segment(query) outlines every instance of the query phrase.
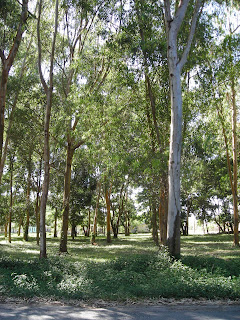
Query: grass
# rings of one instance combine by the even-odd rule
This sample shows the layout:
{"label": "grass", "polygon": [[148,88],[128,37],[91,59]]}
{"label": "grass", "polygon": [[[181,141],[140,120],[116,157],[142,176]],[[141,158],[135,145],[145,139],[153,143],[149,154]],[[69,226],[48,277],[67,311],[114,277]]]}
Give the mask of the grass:
{"label": "grass", "polygon": [[104,238],[97,238],[98,246],[92,246],[88,237],[78,237],[75,241],[68,240],[69,255],[58,255],[59,240],[48,238],[48,259],[43,261],[38,259],[39,249],[32,237],[28,243],[14,236],[11,244],[7,243],[4,238],[0,236],[0,295],[19,297],[31,297],[36,296],[56,299],[60,298],[75,299],[91,299],[98,298],[110,300],[120,300],[144,298],[202,298],[213,299],[217,298],[240,299],[240,249],[232,246],[232,235],[224,235],[189,236],[182,238],[182,258],[178,261],[172,260],[164,249],[159,250],[153,243],[149,234],[139,234],[128,237],[121,236],[117,239],[113,239],[112,244],[107,244]]}

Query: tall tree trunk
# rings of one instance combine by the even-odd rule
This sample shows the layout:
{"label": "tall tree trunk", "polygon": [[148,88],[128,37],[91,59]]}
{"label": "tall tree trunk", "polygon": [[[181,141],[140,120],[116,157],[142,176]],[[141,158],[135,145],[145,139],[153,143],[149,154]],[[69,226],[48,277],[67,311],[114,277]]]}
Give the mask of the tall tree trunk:
{"label": "tall tree trunk", "polygon": [[54,238],[58,237],[57,236],[57,220],[58,212],[56,207],[55,211],[54,220]]}
{"label": "tall tree trunk", "polygon": [[88,238],[90,236],[91,228],[91,211],[89,206],[88,217]]}
{"label": "tall tree trunk", "polygon": [[9,219],[7,214],[5,217],[5,222],[4,235],[6,239],[8,235],[8,221]]}
{"label": "tall tree trunk", "polygon": [[[232,172],[232,168],[230,158],[229,146],[228,141],[223,114],[222,107],[221,105],[217,105],[217,110],[218,114],[222,127],[223,136],[225,144],[226,155],[227,161],[227,166],[228,172],[231,188],[233,200],[234,222],[234,245],[239,247],[239,233],[238,229],[239,219],[238,209],[237,186],[237,154],[238,150],[237,145],[237,136],[236,132],[237,126],[237,115],[236,104],[235,97],[236,99],[235,84],[232,78],[231,88],[232,92],[232,102],[231,100],[232,108],[232,138],[233,160],[233,175]],[[225,231],[225,225],[224,227],[224,233]]]}
{"label": "tall tree trunk", "polygon": [[9,215],[9,219],[8,223],[9,229],[9,236],[8,238],[10,244],[11,242],[11,233],[12,219],[12,215],[13,199],[13,159],[11,156],[10,163],[10,198]]}
{"label": "tall tree trunk", "polygon": [[60,252],[65,253],[67,252],[67,236],[68,232],[69,214],[69,207],[70,193],[71,173],[72,162],[74,151],[70,142],[69,141],[67,148],[67,161],[65,170],[64,183],[64,192],[63,205],[62,226],[60,244]]}
{"label": "tall tree trunk", "polygon": [[76,234],[76,227],[75,223],[72,223],[71,228],[71,234],[72,240],[74,240],[76,236],[77,232]]}
{"label": "tall tree trunk", "polygon": [[106,185],[105,194],[106,205],[107,213],[107,243],[111,243],[111,203],[110,199],[111,191],[111,187],[108,191],[108,189]]}
{"label": "tall tree trunk", "polygon": [[232,137],[233,159],[233,198],[234,220],[234,244],[235,246],[239,246],[239,222],[238,205],[237,182],[237,175],[238,177],[237,170],[238,172],[237,163],[238,152],[237,139],[237,115],[236,100],[235,81],[233,77],[232,79],[231,87],[232,93]]}
{"label": "tall tree trunk", "polygon": [[161,186],[160,193],[159,215],[159,222],[160,238],[160,242],[162,245],[166,245],[167,243],[167,224],[168,206],[168,198],[167,194],[168,194],[167,182],[165,183],[163,182]]}
{"label": "tall tree trunk", "polygon": [[44,133],[45,131],[44,140],[44,178],[42,186],[42,195],[40,207],[40,258],[45,258],[47,257],[46,246],[46,209],[48,194],[50,175],[50,165],[49,160],[50,162],[49,132],[50,118],[51,113],[52,97],[52,93],[49,89],[47,95],[47,100],[45,118]]}
{"label": "tall tree trunk", "polygon": [[169,162],[168,173],[169,171],[169,191],[168,214],[168,231],[167,242],[170,254],[176,258],[180,256],[180,165],[181,155],[182,133],[182,100],[181,77],[181,71],[187,59],[191,46],[196,27],[199,10],[202,2],[201,0],[196,0],[195,9],[193,14],[187,43],[183,51],[181,58],[178,57],[178,45],[177,40],[179,31],[186,14],[189,0],[182,0],[176,8],[174,17],[172,16],[171,1],[169,0],[164,0],[164,8],[165,22],[167,37],[167,51],[170,89],[171,107],[171,120]]}
{"label": "tall tree trunk", "polygon": [[37,190],[36,203],[35,208],[36,226],[36,239],[37,245],[39,245],[39,241],[40,223],[40,214],[39,216],[40,210],[40,197],[41,185],[42,167],[42,159],[41,157],[40,162],[39,171],[37,179]]}
{"label": "tall tree trunk", "polygon": [[2,67],[2,72],[0,86],[0,160],[2,159],[3,137],[4,139],[4,124],[5,112],[6,98],[7,90],[8,72],[9,72],[4,63]]}
{"label": "tall tree trunk", "polygon": [[159,243],[158,234],[157,217],[157,213],[156,200],[154,199],[152,199],[152,236],[155,243],[157,246]]}
{"label": "tall tree trunk", "polygon": [[125,210],[124,215],[125,213],[125,236],[129,236],[130,234],[130,220],[128,208],[127,209],[128,195],[127,191],[126,189],[125,196],[125,204],[126,202]]}
{"label": "tall tree trunk", "polygon": [[24,240],[27,241],[29,240],[29,231],[30,213],[30,196],[31,178],[31,149],[29,153],[28,164],[28,171],[27,186],[26,203],[26,221],[24,229]]}
{"label": "tall tree trunk", "polygon": [[39,203],[40,199],[39,194],[37,191],[37,196],[36,200],[35,209],[36,225],[36,241],[38,246],[39,244],[39,234],[40,224],[39,217],[40,219],[39,215],[40,207]]}
{"label": "tall tree trunk", "polygon": [[40,258],[47,258],[46,245],[46,228],[45,224],[46,216],[46,209],[48,194],[49,184],[50,168],[50,164],[49,162],[50,158],[49,135],[49,131],[51,112],[52,103],[53,87],[53,67],[54,61],[55,47],[58,25],[58,0],[56,0],[55,7],[55,24],[51,52],[50,60],[49,81],[49,88],[47,85],[44,78],[42,70],[42,54],[40,32],[40,26],[42,6],[42,0],[40,0],[39,5],[39,12],[37,24],[38,48],[38,63],[40,79],[46,95],[46,104],[44,126],[44,157],[43,155],[44,163],[44,178],[42,186],[42,196],[40,208]]}
{"label": "tall tree trunk", "polygon": [[180,71],[176,64],[177,60],[176,48],[174,48],[174,39],[172,39],[168,45],[176,50],[169,50],[170,64],[169,62],[170,83],[171,105],[171,126],[170,141],[169,164],[169,192],[168,215],[168,239],[167,241],[170,254],[174,255],[176,257],[180,255],[180,166],[181,154],[182,132],[182,101],[181,88]]}
{"label": "tall tree trunk", "polygon": [[94,219],[93,228],[92,236],[91,240],[92,244],[95,243],[97,234],[97,219],[99,206],[99,202],[101,191],[101,184],[99,180],[98,185],[98,193],[96,203]]}

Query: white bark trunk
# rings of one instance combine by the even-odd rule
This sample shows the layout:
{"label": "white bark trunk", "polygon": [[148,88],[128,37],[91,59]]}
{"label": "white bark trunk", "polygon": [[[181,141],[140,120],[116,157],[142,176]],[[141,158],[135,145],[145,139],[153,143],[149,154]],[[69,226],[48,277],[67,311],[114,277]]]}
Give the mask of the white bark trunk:
{"label": "white bark trunk", "polygon": [[172,52],[168,54],[171,56],[170,60],[173,60],[169,63],[170,83],[171,105],[171,123],[170,142],[169,165],[169,192],[168,215],[168,245],[170,253],[175,256],[180,256],[180,168],[181,154],[182,132],[182,104],[181,85],[180,72],[179,67],[175,64],[176,58],[176,53]]}
{"label": "white bark trunk", "polygon": [[169,75],[171,102],[171,124],[170,143],[169,166],[169,193],[168,216],[168,229],[167,242],[170,254],[178,258],[180,254],[180,167],[181,155],[182,133],[182,101],[181,78],[181,71],[187,60],[196,26],[198,13],[202,2],[202,0],[196,0],[194,13],[192,18],[190,31],[187,43],[184,49],[182,57],[179,59],[178,54],[177,39],[180,28],[186,14],[189,0],[181,0],[178,6],[174,17],[172,17],[170,0],[164,0],[165,23],[167,35],[168,59]]}

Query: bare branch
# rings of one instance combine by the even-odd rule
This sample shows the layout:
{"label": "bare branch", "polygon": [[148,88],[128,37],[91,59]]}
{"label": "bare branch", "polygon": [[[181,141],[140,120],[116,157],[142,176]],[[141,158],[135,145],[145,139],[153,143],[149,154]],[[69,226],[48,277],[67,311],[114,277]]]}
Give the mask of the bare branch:
{"label": "bare branch", "polygon": [[50,69],[49,74],[50,72],[50,77],[49,82],[50,90],[52,90],[53,84],[53,74],[54,60],[54,56],[56,40],[57,33],[58,27],[58,0],[56,1],[55,12],[55,25],[53,38],[51,54],[50,63]]}
{"label": "bare branch", "polygon": [[165,18],[165,22],[166,26],[169,26],[169,23],[171,23],[173,19],[172,19],[170,7],[170,1],[168,0],[164,0],[164,6]]}
{"label": "bare branch", "polygon": [[42,0],[40,0],[39,3],[39,11],[37,25],[37,29],[38,47],[38,66],[40,78],[42,85],[46,94],[47,94],[48,90],[48,87],[44,78],[42,70],[42,50],[40,34],[40,22],[41,18],[42,4]]}
{"label": "bare branch", "polygon": [[239,27],[240,29],[240,25],[238,25],[232,32],[233,35],[238,29]]}
{"label": "bare branch", "polygon": [[199,11],[202,4],[202,0],[197,0],[197,2],[195,8],[194,14],[192,19],[191,26],[188,39],[187,44],[185,48],[182,56],[179,62],[180,69],[182,69],[187,60],[188,55],[190,51],[191,46],[196,28],[196,26],[198,18]]}
{"label": "bare branch", "polygon": [[83,139],[79,140],[72,148],[74,150],[75,150],[85,143],[85,140],[81,140]]}
{"label": "bare branch", "polygon": [[178,7],[177,11],[173,20],[174,28],[174,29],[177,35],[178,33],[184,18],[186,14],[187,8],[190,0],[181,0]]}
{"label": "bare branch", "polygon": [[21,16],[21,19],[18,28],[16,36],[14,40],[14,42],[8,56],[7,61],[7,65],[8,71],[9,71],[12,65],[18,51],[22,38],[23,31],[23,27],[27,20],[28,14],[28,0],[23,0]]}

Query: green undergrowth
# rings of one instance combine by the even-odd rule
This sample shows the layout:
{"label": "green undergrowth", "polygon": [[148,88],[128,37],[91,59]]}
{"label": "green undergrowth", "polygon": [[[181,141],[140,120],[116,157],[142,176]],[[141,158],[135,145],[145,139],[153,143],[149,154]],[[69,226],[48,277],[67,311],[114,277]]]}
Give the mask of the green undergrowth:
{"label": "green undergrowth", "polygon": [[32,297],[36,296],[43,297],[78,299],[94,299],[120,300],[142,298],[157,298],[161,297],[170,298],[206,298],[210,299],[221,298],[235,299],[240,298],[240,284],[239,271],[235,270],[234,275],[230,275],[231,271],[227,272],[223,262],[223,266],[218,260],[214,261],[214,265],[219,264],[219,268],[214,269],[210,267],[210,262],[206,263],[202,260],[195,257],[189,257],[179,261],[172,260],[165,251],[161,251],[156,254],[133,255],[126,257],[121,257],[105,262],[88,261],[78,262],[70,262],[65,256],[53,257],[46,260],[30,259],[28,261],[1,256],[0,261],[0,293],[3,295],[19,297]]}
{"label": "green undergrowth", "polygon": [[69,255],[58,255],[59,240],[48,239],[48,259],[39,259],[39,249],[32,238],[26,243],[15,237],[10,245],[3,239],[0,244],[0,295],[16,297],[39,297],[59,299],[93,299],[120,300],[146,298],[173,298],[240,299],[240,249],[232,247],[232,235],[224,235],[191,236],[182,238],[182,255],[181,260],[176,261],[170,258],[165,248],[158,250],[151,239],[150,235],[133,235],[127,238],[121,236],[109,245],[104,238],[98,238],[98,246],[92,246],[86,238],[80,238],[75,241],[69,241]]}

